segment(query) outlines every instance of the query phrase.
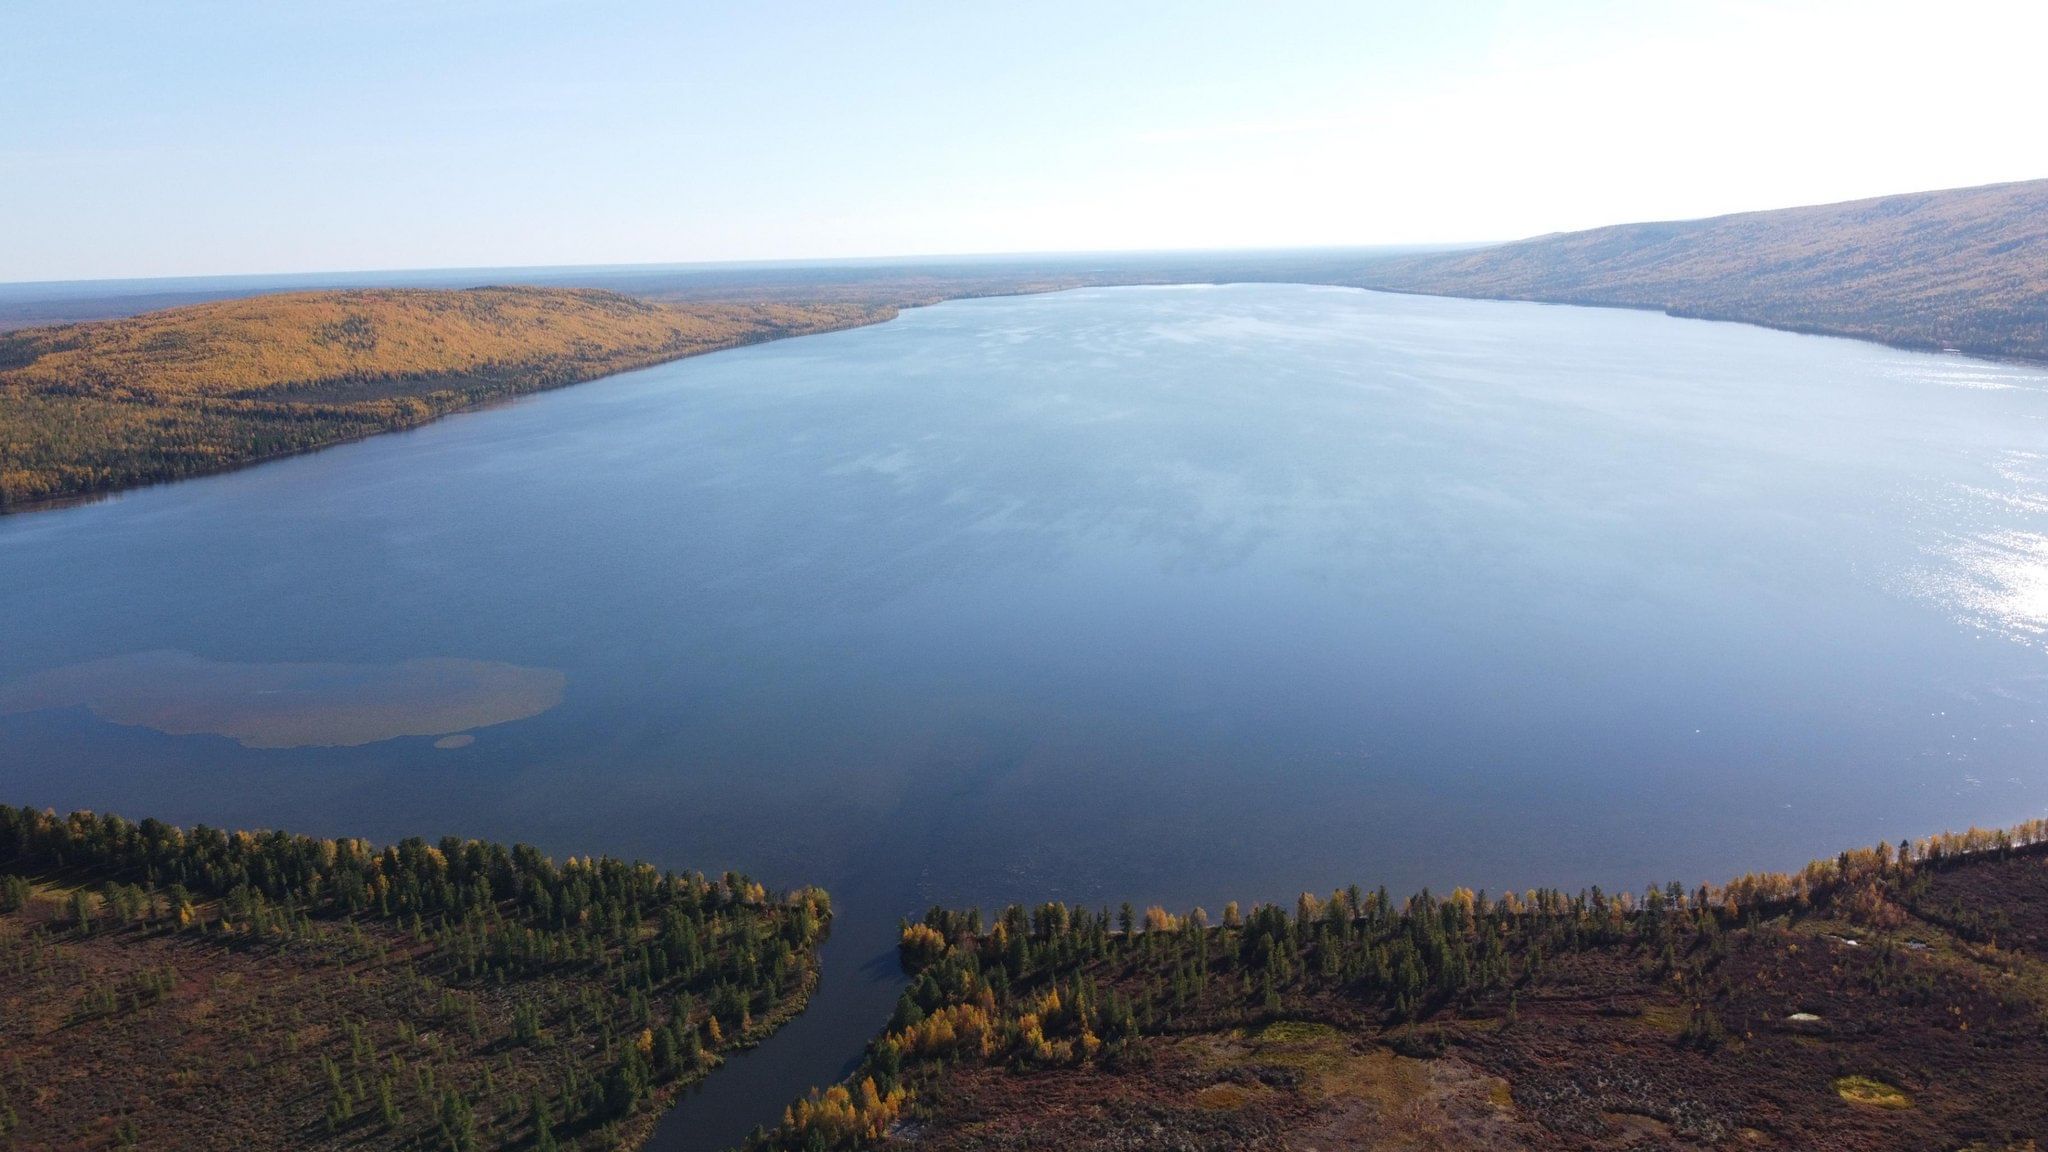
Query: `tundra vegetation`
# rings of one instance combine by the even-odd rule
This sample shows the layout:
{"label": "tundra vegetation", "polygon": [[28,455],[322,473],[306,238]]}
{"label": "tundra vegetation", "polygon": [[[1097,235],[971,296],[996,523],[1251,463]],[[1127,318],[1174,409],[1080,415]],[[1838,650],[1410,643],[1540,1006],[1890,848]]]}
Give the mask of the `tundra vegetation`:
{"label": "tundra vegetation", "polygon": [[737,1047],[755,1043],[798,1011],[817,980],[816,950],[830,922],[829,900],[815,888],[776,896],[741,874],[709,879],[601,857],[554,862],[532,848],[453,839],[375,847],[361,840],[179,827],[81,812],[67,816],[0,806],[0,1145],[25,1148],[389,1148],[438,1150],[610,1148],[639,1142],[662,1106]]}
{"label": "tundra vegetation", "polygon": [[421,423],[481,403],[742,344],[872,322],[895,314],[887,307],[852,303],[705,302],[662,304],[599,290],[494,287],[458,290],[367,290],[286,293],[199,304],[120,319],[0,332],[0,510],[210,472]]}
{"label": "tundra vegetation", "polygon": [[2048,361],[2048,179],[2009,184],[1889,196],[1845,203],[1745,213],[1698,220],[1616,225],[1467,251],[1403,257],[1365,268],[1353,284],[1421,293],[1659,309],[1681,316],[1740,321],[1799,331],[1849,336],[1917,349],[1951,349],[1991,357]]}
{"label": "tundra vegetation", "polygon": [[1402,901],[1358,888],[1240,911],[1011,906],[994,915],[937,908],[902,928],[900,955],[911,980],[892,1018],[850,1080],[792,1103],[777,1129],[755,1136],[754,1152],[872,1148],[1184,1149],[1771,1147],[1792,1149],[2021,1148],[2048,1129],[2048,820],[1847,852],[1791,874],[1753,874],[1721,887],[1672,884],[1640,892],[1421,893]]}

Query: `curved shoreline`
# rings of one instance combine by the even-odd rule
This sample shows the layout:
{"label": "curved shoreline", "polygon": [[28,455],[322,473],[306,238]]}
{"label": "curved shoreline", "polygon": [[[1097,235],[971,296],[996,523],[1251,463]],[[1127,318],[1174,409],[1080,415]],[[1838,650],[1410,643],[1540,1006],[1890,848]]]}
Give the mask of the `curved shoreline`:
{"label": "curved shoreline", "polygon": [[403,419],[387,427],[335,437],[316,444],[261,453],[192,470],[180,475],[77,492],[10,501],[0,500],[0,517],[91,505],[131,492],[228,473],[388,435],[416,430],[452,416],[480,412],[539,394],[609,378],[686,359],[782,340],[849,330],[894,320],[901,310],[894,306],[877,306],[871,312],[849,321],[810,329],[740,337],[612,365],[587,375],[573,374],[488,396],[414,419]]}
{"label": "curved shoreline", "polygon": [[739,1146],[757,1127],[774,1128],[786,1106],[812,1088],[840,1081],[865,1058],[867,1043],[886,1023],[902,988],[895,925],[886,899],[849,899],[835,889],[831,931],[817,954],[818,980],[807,993],[802,1010],[745,1050],[731,1052],[717,1067],[672,1096],[663,1111],[651,1117],[631,1146],[646,1152],[719,1152]]}
{"label": "curved shoreline", "polygon": [[[805,330],[746,335],[669,354],[658,354],[586,374],[576,374],[521,387],[369,431],[340,436],[311,445],[268,452],[203,467],[176,476],[115,485],[94,490],[0,502],[0,517],[94,504],[125,493],[230,472],[423,427],[450,416],[485,411],[522,398],[703,355],[787,339],[850,330],[895,320],[904,309],[962,300],[1025,296],[1087,288],[1120,288],[1250,284],[1291,284],[1448,299],[1653,312],[1675,319],[1737,324],[1790,334],[1849,340],[1914,353],[1957,355],[1986,362],[2048,367],[2048,360],[1926,341],[1897,340],[1829,325],[1689,309],[1681,305],[1541,295],[1438,291],[1372,282],[1370,275],[1334,275],[1290,277],[1232,276],[1152,276],[1138,273],[1096,278],[1081,274],[1066,282],[1016,284],[993,290],[981,285],[919,298],[915,293],[885,293],[853,303],[867,311],[858,317]],[[799,306],[826,306],[849,301],[824,297],[789,301]],[[698,303],[742,303],[746,301],[707,299]]]}

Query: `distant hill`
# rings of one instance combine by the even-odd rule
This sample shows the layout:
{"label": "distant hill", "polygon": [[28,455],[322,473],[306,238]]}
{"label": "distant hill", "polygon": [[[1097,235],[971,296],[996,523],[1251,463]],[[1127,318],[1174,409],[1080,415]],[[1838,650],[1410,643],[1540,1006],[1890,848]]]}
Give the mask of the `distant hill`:
{"label": "distant hill", "polygon": [[1362,286],[1428,294],[1654,308],[1682,316],[1742,321],[1791,330],[1853,336],[1911,348],[1952,348],[1979,355],[2048,361],[2048,179],[1674,222],[1627,224],[1541,237],[1483,249],[1403,257],[1368,264],[1347,281]]}
{"label": "distant hill", "polygon": [[894,310],[856,303],[796,304],[770,302],[663,304],[599,290],[491,287],[459,290],[391,289],[289,293],[194,305],[124,319],[0,332],[0,512],[51,498],[82,495],[227,468],[405,426],[492,399],[572,383],[697,353],[884,319]]}

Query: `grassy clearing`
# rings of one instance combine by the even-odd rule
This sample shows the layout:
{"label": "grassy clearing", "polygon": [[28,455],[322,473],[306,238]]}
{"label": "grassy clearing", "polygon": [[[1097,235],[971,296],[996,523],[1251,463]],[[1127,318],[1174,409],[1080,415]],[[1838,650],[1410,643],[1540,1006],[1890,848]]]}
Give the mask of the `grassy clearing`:
{"label": "grassy clearing", "polygon": [[1838,1077],[1834,1082],[1835,1091],[1845,1100],[1861,1105],[1883,1109],[1902,1110],[1912,1108],[1911,1098],[1902,1090],[1875,1078],[1859,1075]]}
{"label": "grassy clearing", "polygon": [[1257,1033],[1256,1042],[1260,1044],[1297,1044],[1336,1038],[1340,1035],[1336,1029],[1326,1024],[1304,1021],[1278,1021],[1267,1026]]}

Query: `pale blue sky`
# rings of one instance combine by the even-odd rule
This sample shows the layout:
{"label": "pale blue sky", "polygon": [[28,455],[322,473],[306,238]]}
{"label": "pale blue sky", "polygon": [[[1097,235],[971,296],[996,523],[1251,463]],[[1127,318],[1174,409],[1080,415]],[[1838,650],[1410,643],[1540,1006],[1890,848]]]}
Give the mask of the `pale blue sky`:
{"label": "pale blue sky", "polygon": [[13,0],[0,9],[0,280],[287,271],[1075,250],[1395,243],[1504,238],[1630,219],[1686,216],[2047,175],[2038,56],[2048,25],[2034,3],[1251,3],[805,4],[308,2],[224,3]]}

